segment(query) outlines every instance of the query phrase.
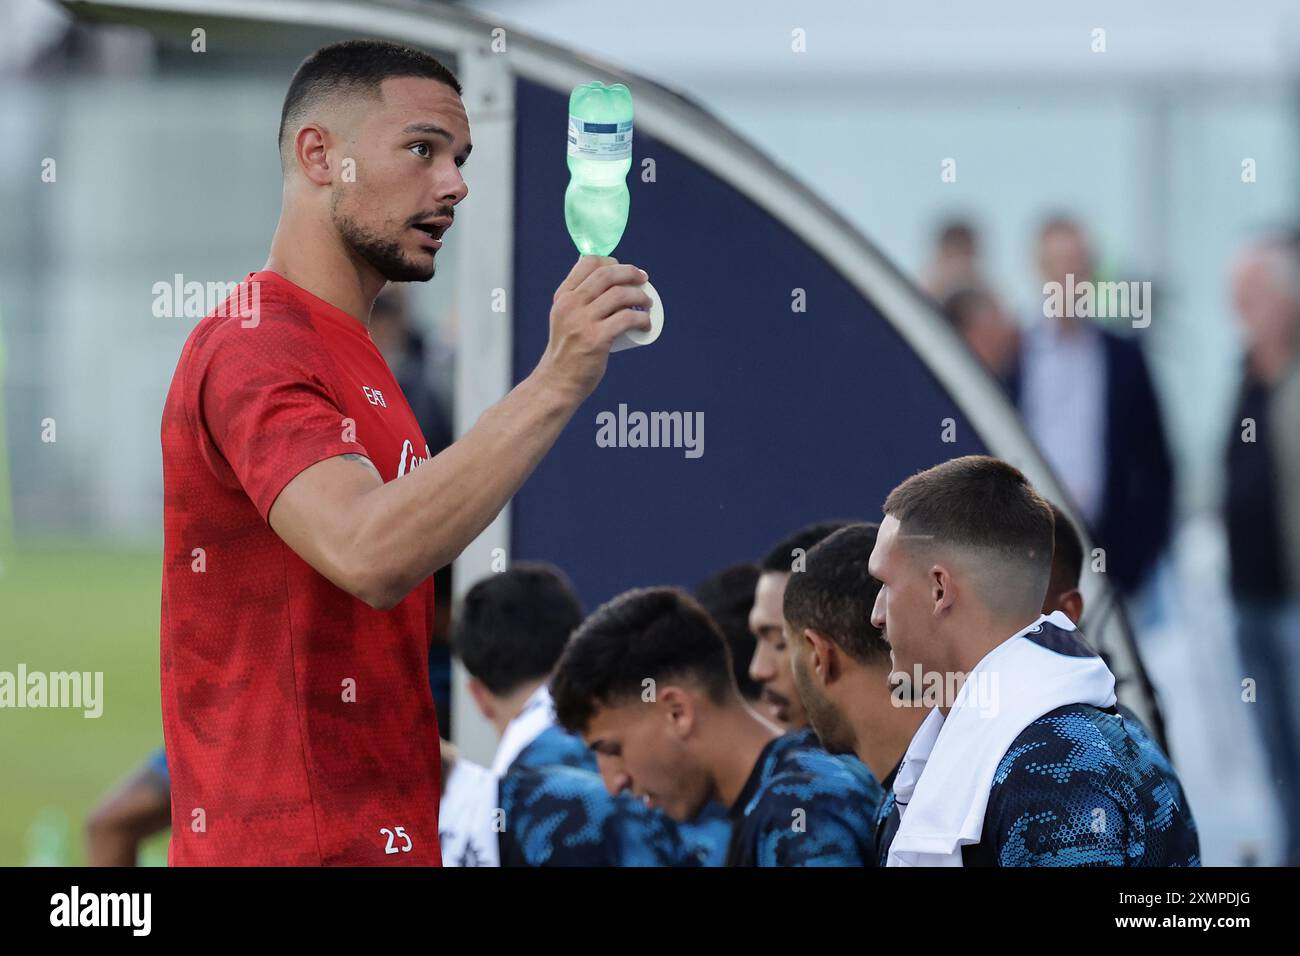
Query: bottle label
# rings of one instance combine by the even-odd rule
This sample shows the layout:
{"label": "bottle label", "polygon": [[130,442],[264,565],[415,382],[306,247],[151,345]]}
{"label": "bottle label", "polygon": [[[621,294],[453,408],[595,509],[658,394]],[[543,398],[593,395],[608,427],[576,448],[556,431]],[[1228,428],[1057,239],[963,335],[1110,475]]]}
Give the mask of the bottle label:
{"label": "bottle label", "polygon": [[629,120],[616,123],[599,123],[583,120],[570,115],[568,126],[568,155],[588,159],[613,161],[630,159],[632,151],[633,122]]}

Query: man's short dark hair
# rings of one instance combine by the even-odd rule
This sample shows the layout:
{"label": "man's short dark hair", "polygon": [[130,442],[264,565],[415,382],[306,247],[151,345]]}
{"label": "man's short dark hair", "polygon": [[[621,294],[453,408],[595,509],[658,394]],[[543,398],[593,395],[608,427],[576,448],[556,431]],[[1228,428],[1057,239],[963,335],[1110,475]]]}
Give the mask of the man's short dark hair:
{"label": "man's short dark hair", "polygon": [[749,665],[755,650],[756,639],[749,627],[749,615],[754,602],[755,591],[760,572],[757,564],[746,562],[727,567],[711,575],[697,586],[694,596],[718,626],[727,640],[732,658],[734,676],[741,694],[751,701],[760,697],[762,686],[749,676]]}
{"label": "man's short dark hair", "polygon": [[846,526],[823,540],[808,552],[805,570],[791,575],[784,593],[784,617],[792,630],[815,629],[859,662],[871,666],[890,666],[890,648],[871,622],[871,616],[881,585],[868,571],[869,557],[876,543],[878,524],[859,523]]}
{"label": "man's short dark hair", "polygon": [[931,538],[935,544],[982,549],[991,560],[999,560],[1016,572],[1014,579],[1023,585],[1008,591],[985,595],[989,600],[1010,598],[1016,607],[1029,605],[1035,590],[1034,607],[1040,606],[1048,585],[1053,551],[1053,521],[1051,508],[1019,469],[997,458],[976,455],[953,459],[911,476],[892,491],[884,504],[884,513],[900,522],[899,533],[909,539]]}
{"label": "man's short dark hair", "polygon": [[380,95],[382,82],[388,78],[414,76],[436,80],[449,86],[460,96],[462,89],[455,75],[437,59],[424,51],[389,41],[362,39],[344,41],[325,46],[308,56],[294,73],[283,103],[278,139],[282,158],[287,148],[286,138],[293,136],[309,111],[324,98],[339,92],[375,96]]}
{"label": "man's short dark hair", "polygon": [[790,573],[796,558],[794,553],[797,549],[805,555],[814,546],[836,531],[851,523],[846,520],[828,520],[807,525],[792,533],[772,547],[760,563],[760,568],[763,573]]}
{"label": "man's short dark hair", "polygon": [[1083,562],[1083,550],[1080,538],[1074,525],[1062,510],[1054,503],[1050,503],[1053,514],[1054,528],[1054,542],[1051,581],[1051,589],[1055,592],[1077,588],[1082,574]]}
{"label": "man's short dark hair", "polygon": [[452,633],[452,649],[470,673],[496,695],[507,695],[528,681],[548,677],[571,634],[582,623],[582,607],[567,576],[550,564],[519,562],[503,572],[492,574],[476,583],[465,596]]}
{"label": "man's short dark hair", "polygon": [[973,287],[965,287],[956,290],[946,297],[942,304],[942,312],[958,332],[964,330],[972,315],[978,310],[996,304],[992,294],[985,289]]}
{"label": "man's short dark hair", "polygon": [[732,675],[732,663],[725,639],[705,610],[685,592],[676,588],[658,587],[629,591],[600,606],[574,633],[558,662],[551,684],[558,723],[572,732],[583,733],[598,709],[641,699],[648,678],[658,686],[687,680],[699,686],[714,703],[723,704],[730,698],[740,699]]}
{"label": "man's short dark hair", "polygon": [[938,232],[938,245],[945,250],[959,247],[973,252],[977,243],[977,232],[975,228],[969,221],[962,219],[954,219],[948,221],[941,226]]}
{"label": "man's short dark hair", "polygon": [[1084,236],[1085,232],[1083,227],[1075,217],[1066,211],[1053,211],[1042,218],[1039,224],[1038,237],[1040,242],[1054,232],[1063,231],[1072,232],[1080,236]]}

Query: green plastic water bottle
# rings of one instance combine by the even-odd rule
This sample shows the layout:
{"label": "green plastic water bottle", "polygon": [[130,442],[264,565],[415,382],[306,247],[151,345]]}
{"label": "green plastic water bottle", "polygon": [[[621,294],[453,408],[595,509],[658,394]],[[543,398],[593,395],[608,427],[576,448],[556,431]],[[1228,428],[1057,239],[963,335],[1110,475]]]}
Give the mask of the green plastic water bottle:
{"label": "green plastic water bottle", "polygon": [[[569,108],[567,161],[571,176],[565,195],[565,221],[571,238],[582,255],[608,256],[623,236],[630,209],[630,196],[626,180],[632,162],[633,108],[631,93],[625,84],[618,83],[608,87],[597,81],[575,87],[571,94]],[[662,302],[648,281],[643,287],[652,300],[650,331],[635,329],[621,335],[610,349],[617,351],[657,340],[663,324]]]}
{"label": "green plastic water bottle", "polygon": [[632,159],[633,109],[630,91],[623,83],[607,87],[598,81],[575,87],[570,96],[567,161],[571,177],[565,196],[565,217],[568,230],[580,253],[584,255],[608,256],[617,245],[626,226],[630,205],[630,197],[626,181]]}

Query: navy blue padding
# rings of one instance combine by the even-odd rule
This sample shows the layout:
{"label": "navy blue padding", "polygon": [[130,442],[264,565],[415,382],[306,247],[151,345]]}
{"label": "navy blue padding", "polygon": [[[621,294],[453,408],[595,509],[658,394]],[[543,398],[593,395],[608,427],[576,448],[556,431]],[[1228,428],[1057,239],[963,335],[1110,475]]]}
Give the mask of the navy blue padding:
{"label": "navy blue padding", "polygon": [[1079,632],[1074,630],[1066,631],[1047,621],[1026,633],[1026,639],[1047,649],[1068,657],[1088,658],[1098,656],[1092,648],[1084,641]]}
{"label": "navy blue padding", "polygon": [[[666,327],[658,343],[612,355],[606,377],[513,501],[511,559],[551,560],[567,570],[588,609],[630,587],[678,583],[689,587],[725,564],[760,558],[775,541],[804,523],[827,518],[879,519],[883,498],[903,477],[948,458],[986,449],[934,376],[872,306],[787,227],[704,169],[638,128],[634,138],[630,224],[614,256],[647,269],[665,304]],[[531,371],[546,345],[553,292],[578,257],[564,224],[566,96],[522,79],[517,82],[516,189],[514,267],[514,373],[516,382]],[[622,403],[630,410],[704,412],[704,455],[687,460],[680,448],[598,448],[596,416]],[[656,162],[656,183],[641,182],[641,162],[648,156]],[[807,312],[791,312],[794,288],[806,290]],[[956,419],[956,442],[942,442],[943,419]],[[799,199],[790,196],[787,217],[801,216]]]}

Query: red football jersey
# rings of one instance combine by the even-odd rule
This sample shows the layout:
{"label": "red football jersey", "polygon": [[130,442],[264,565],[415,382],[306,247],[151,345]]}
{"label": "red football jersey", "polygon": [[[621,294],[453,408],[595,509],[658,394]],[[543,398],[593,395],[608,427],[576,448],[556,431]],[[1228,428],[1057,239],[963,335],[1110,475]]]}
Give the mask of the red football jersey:
{"label": "red football jersey", "polygon": [[272,505],[289,480],[322,459],[349,453],[367,456],[387,483],[431,457],[416,419],[366,328],[357,320],[271,271],[250,274],[229,302],[199,322],[184,345],[165,404],[161,431],[165,497],[161,632],[161,679],[164,734],[171,786],[173,828],[168,861],[174,865],[441,865],[437,821],[440,762],[436,716],[428,679],[427,656],[433,628],[433,582],[428,578],[391,611],[375,610],[329,582],[282,542],[266,521]]}

